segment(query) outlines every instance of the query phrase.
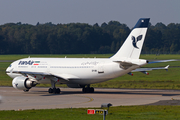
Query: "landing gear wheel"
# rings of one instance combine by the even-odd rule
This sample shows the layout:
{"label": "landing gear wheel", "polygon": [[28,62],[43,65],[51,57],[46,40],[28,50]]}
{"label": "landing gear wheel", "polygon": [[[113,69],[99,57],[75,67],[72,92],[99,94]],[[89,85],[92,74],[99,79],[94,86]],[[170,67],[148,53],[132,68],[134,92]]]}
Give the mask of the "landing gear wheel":
{"label": "landing gear wheel", "polygon": [[51,93],[53,93],[53,89],[51,88],[49,88],[48,92]]}
{"label": "landing gear wheel", "polygon": [[94,88],[92,87],[84,87],[82,90],[83,93],[94,93]]}
{"label": "landing gear wheel", "polygon": [[50,88],[49,88],[48,92],[51,93],[58,94],[62,91],[58,88],[52,88],[54,89]]}
{"label": "landing gear wheel", "polygon": [[86,88],[84,88],[86,87],[82,88],[82,92],[85,93],[86,93]]}
{"label": "landing gear wheel", "polygon": [[59,94],[61,92],[59,88],[56,89],[56,94]]}
{"label": "landing gear wheel", "polygon": [[90,93],[94,93],[94,88],[92,86],[90,89]]}
{"label": "landing gear wheel", "polygon": [[53,88],[53,93],[56,94],[56,88]]}

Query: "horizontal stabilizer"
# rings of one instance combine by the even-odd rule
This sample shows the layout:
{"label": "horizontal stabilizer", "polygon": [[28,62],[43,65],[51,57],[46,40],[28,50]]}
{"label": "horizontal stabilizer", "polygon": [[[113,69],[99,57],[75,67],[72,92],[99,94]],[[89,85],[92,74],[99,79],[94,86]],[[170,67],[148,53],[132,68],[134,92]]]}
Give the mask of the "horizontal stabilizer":
{"label": "horizontal stabilizer", "polygon": [[146,71],[159,70],[161,69],[168,70],[169,66],[168,64],[166,67],[162,67],[154,68],[139,68],[135,70],[131,71],[134,72],[142,72]]}
{"label": "horizontal stabilizer", "polygon": [[171,59],[169,60],[160,60],[148,62],[148,64],[158,63],[165,62],[177,61],[179,60]]}

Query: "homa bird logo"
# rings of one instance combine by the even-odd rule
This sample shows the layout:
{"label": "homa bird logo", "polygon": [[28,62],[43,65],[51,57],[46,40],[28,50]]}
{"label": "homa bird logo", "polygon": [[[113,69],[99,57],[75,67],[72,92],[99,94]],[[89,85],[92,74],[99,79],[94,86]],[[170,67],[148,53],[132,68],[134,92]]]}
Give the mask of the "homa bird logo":
{"label": "homa bird logo", "polygon": [[14,83],[14,84],[16,87],[17,89],[18,83]]}
{"label": "homa bird logo", "polygon": [[133,42],[132,43],[135,48],[139,49],[137,46],[137,42],[141,40],[143,35],[139,35],[136,39],[133,35],[132,38]]}

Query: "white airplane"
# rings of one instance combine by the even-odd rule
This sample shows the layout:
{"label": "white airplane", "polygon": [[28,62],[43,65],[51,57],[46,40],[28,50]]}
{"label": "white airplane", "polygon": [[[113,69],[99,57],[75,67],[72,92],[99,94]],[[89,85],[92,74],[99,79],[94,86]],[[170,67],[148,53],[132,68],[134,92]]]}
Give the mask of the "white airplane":
{"label": "white airplane", "polygon": [[[163,68],[139,68],[149,63],[148,61],[143,59],[139,59],[142,48],[146,34],[150,18],[141,18],[137,23],[127,38],[122,46],[116,54],[109,58],[26,58],[18,60],[14,62],[7,68],[6,73],[13,79],[12,84],[14,88],[19,90],[28,91],[33,87],[40,83],[47,84],[51,84],[51,88],[48,89],[49,93],[60,93],[60,89],[55,87],[55,84],[67,84],[68,87],[75,88],[82,88],[83,93],[90,93],[94,92],[94,88],[89,86],[91,84],[98,83],[112,79],[123,75],[128,74],[132,75],[131,71],[132,72],[139,71],[148,74],[146,71],[157,69],[168,69],[168,66]],[[160,62],[167,62],[166,60]]]}

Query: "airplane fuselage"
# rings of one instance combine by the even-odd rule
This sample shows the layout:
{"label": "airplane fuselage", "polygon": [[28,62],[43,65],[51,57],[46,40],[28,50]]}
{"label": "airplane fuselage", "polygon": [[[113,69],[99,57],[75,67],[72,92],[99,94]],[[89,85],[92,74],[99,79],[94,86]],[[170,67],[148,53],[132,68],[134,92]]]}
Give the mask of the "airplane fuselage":
{"label": "airplane fuselage", "polygon": [[[26,71],[34,73],[34,72],[53,74],[59,76],[63,76],[66,78],[72,78],[69,80],[58,80],[57,84],[63,83],[66,84],[76,84],[74,83],[81,84],[91,84],[100,82],[115,78],[123,75],[128,73],[133,70],[131,69],[125,70],[121,68],[119,63],[114,62],[110,59],[92,58],[24,58],[26,59],[21,59],[16,61],[11,64],[11,67],[8,67],[6,71],[11,71],[13,67],[13,71],[17,71],[17,73],[11,73],[9,72],[8,75],[13,78],[17,77],[18,76],[22,76],[22,74],[18,74],[18,71]],[[42,75],[42,80],[37,81],[40,83],[50,83],[50,81],[47,77],[43,77]],[[33,77],[40,77],[37,75],[33,75],[35,76],[30,76]]]}

